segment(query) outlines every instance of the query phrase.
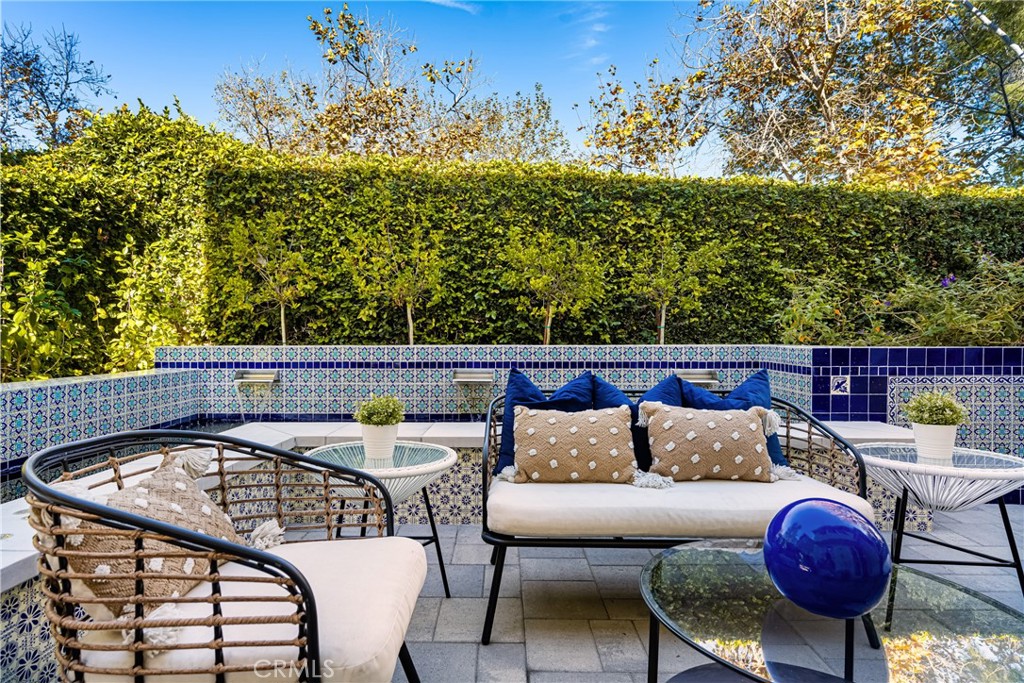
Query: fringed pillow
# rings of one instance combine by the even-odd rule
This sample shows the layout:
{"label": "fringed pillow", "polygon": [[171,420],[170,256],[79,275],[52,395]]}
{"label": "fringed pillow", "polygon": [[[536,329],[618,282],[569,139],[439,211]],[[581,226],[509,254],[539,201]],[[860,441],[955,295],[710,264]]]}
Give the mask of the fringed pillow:
{"label": "fringed pillow", "polygon": [[765,432],[769,411],[761,407],[739,410],[716,411],[674,407],[652,402],[640,403],[639,419],[647,424],[652,456],[651,472],[670,477],[676,481],[696,481],[702,479],[716,479],[770,482],[776,479],[772,472],[772,463],[768,453]]}
{"label": "fringed pillow", "polygon": [[580,482],[631,483],[636,467],[630,422],[631,413],[629,406],[574,412],[534,409],[517,405],[514,420],[516,481],[575,483]]}

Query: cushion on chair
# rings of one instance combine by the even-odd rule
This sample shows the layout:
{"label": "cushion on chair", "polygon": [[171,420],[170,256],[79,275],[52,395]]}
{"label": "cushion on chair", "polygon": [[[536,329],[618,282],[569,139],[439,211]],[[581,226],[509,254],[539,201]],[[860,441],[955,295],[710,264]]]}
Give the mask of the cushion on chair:
{"label": "cushion on chair", "polygon": [[505,481],[495,481],[491,484],[487,501],[487,526],[493,532],[514,535],[564,538],[592,537],[761,538],[775,514],[787,504],[807,498],[824,498],[848,505],[874,520],[873,508],[866,500],[799,474],[795,480],[780,480],[768,486],[758,482],[706,480],[676,483],[666,489],[651,489],[611,484],[555,484],[519,485]]}
{"label": "cushion on chair", "polygon": [[630,409],[626,404],[618,407],[574,412],[543,410],[521,406],[516,406],[514,427],[515,441],[516,482],[554,482],[577,483],[591,482],[630,483],[636,467],[630,423]]}
{"label": "cushion on chair", "polygon": [[758,406],[747,410],[728,410],[716,411],[673,407],[655,403],[643,402],[639,407],[642,421],[648,424],[649,440],[653,459],[651,472],[680,481],[696,481],[700,479],[715,479],[772,482],[771,461],[768,455],[763,420],[767,410]]}
{"label": "cushion on chair", "polygon": [[[390,680],[428,568],[423,547],[415,540],[399,537],[377,538],[291,543],[274,548],[270,552],[289,561],[305,576],[315,596],[318,615],[321,673],[325,680],[378,682]],[[225,625],[223,631],[225,641],[293,640],[298,630],[291,624]],[[165,651],[146,660],[147,667],[165,669],[213,667],[214,649]],[[248,665],[259,660],[288,662],[297,656],[297,648],[284,645],[226,649],[225,665]],[[224,616],[294,614],[294,606],[282,603],[223,602]],[[88,666],[131,667],[134,655],[125,650],[107,652],[83,651],[83,659]],[[244,683],[297,678],[299,672],[284,665],[276,671],[227,673],[227,683]],[[182,627],[178,643],[207,643],[215,638],[212,627]],[[161,683],[214,683],[214,675],[190,675],[153,676]],[[118,644],[122,639],[120,632],[86,632],[83,637],[84,642]],[[255,584],[224,581],[221,585],[223,595],[253,595]],[[220,573],[227,576],[256,576],[262,573],[236,563],[227,563]],[[185,616],[209,617],[210,604],[179,605]],[[131,678],[89,674],[85,680],[131,683]],[[188,593],[189,597],[210,595],[210,585],[204,582]],[[285,589],[266,584],[259,590],[269,595],[285,595]]]}
{"label": "cushion on chair", "polygon": [[[771,409],[772,403],[769,372],[763,369],[750,376],[723,398],[719,395],[681,379],[682,405],[688,407],[713,410],[746,409],[756,406]],[[772,434],[767,437],[768,454],[773,464],[788,465],[788,461],[783,453],[778,434]]]}
{"label": "cushion on chair", "polygon": [[515,465],[514,438],[511,427],[514,423],[514,410],[516,405],[527,405],[533,408],[559,410],[569,412],[593,409],[593,383],[590,371],[585,372],[561,387],[548,397],[518,369],[512,368],[509,374],[505,397],[501,446],[494,474],[499,474],[503,468]]}

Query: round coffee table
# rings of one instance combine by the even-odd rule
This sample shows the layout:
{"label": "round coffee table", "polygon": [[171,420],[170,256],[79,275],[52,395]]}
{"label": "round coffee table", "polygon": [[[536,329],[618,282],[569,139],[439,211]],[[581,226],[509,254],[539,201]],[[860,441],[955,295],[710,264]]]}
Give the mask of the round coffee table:
{"label": "round coffee table", "polygon": [[[728,677],[760,681],[842,681],[844,676],[845,630],[844,621],[819,617],[801,609],[783,597],[769,580],[761,552],[702,548],[695,544],[663,550],[645,566],[640,581],[642,595],[651,612],[648,681],[657,680],[659,624],[717,663],[719,673],[708,679],[705,666],[683,673],[671,680],[732,680]],[[907,681],[1015,681],[1024,678],[1024,614],[948,581],[905,567],[901,573],[890,630],[881,634],[881,649],[871,648],[865,629],[857,629],[853,651],[855,680],[878,682],[888,680],[890,671]],[[878,620],[884,616],[886,605],[879,605],[869,616]]]}
{"label": "round coffee table", "polygon": [[[857,446],[870,477],[897,495],[891,550],[893,562],[900,563],[1011,567],[1015,569],[1021,589],[1024,594],[1024,568],[1006,506],[1000,497],[1024,484],[1024,459],[992,452],[955,447],[951,462],[946,463],[918,457],[914,444],[884,443],[868,443]],[[905,531],[906,511],[911,500],[922,507],[951,513],[966,510],[997,499],[1011,555],[1009,560],[963,548],[929,537]],[[909,560],[901,558],[902,544],[904,535],[980,558],[985,561],[951,560]]]}
{"label": "round coffee table", "polygon": [[371,474],[381,481],[390,494],[393,506],[403,502],[419,491],[422,495],[431,530],[431,536],[409,536],[427,545],[434,544],[446,597],[451,596],[436,525],[429,498],[427,486],[455,464],[458,455],[452,448],[427,443],[398,441],[395,445],[393,460],[394,466],[389,468],[371,468],[365,466],[366,457],[362,441],[328,445],[309,450],[305,455],[325,462],[356,468]]}

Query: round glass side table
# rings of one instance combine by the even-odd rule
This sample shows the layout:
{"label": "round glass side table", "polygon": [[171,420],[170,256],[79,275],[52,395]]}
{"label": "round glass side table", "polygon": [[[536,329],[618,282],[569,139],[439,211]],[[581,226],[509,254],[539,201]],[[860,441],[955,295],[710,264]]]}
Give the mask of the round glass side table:
{"label": "round glass side table", "polygon": [[452,448],[427,443],[398,441],[395,446],[393,460],[394,466],[389,468],[370,468],[365,466],[365,453],[362,441],[328,445],[309,450],[305,455],[326,462],[360,469],[378,478],[391,495],[393,506],[403,502],[419,491],[422,495],[431,530],[431,536],[409,536],[425,545],[434,544],[438,560],[439,569],[446,597],[451,596],[436,525],[428,493],[427,486],[455,464],[458,455]]}
{"label": "round glass side table", "polygon": [[[857,446],[870,476],[898,496],[893,527],[892,558],[894,563],[936,564],[1011,567],[1015,569],[1023,594],[1024,590],[1024,568],[1008,512],[1001,496],[1024,485],[1024,459],[992,452],[955,447],[951,462],[919,458],[914,444],[884,443],[870,443]],[[940,540],[905,531],[906,510],[910,501],[923,507],[946,512],[964,511],[997,499],[1011,554],[1010,560],[962,548]],[[900,558],[904,535],[977,557],[982,560],[909,560]]]}

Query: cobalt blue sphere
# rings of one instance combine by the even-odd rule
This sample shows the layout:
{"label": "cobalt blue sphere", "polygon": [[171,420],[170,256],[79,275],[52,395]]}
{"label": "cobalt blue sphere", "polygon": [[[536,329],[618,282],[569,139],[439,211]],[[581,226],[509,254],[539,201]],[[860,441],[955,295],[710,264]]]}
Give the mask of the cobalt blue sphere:
{"label": "cobalt blue sphere", "polygon": [[780,509],[767,528],[764,545],[764,559],[769,576],[781,594],[803,609],[818,615],[841,619],[853,618],[868,612],[878,604],[885,592],[892,568],[888,547],[883,537],[873,523],[853,508],[831,500],[814,498],[794,502]]}

